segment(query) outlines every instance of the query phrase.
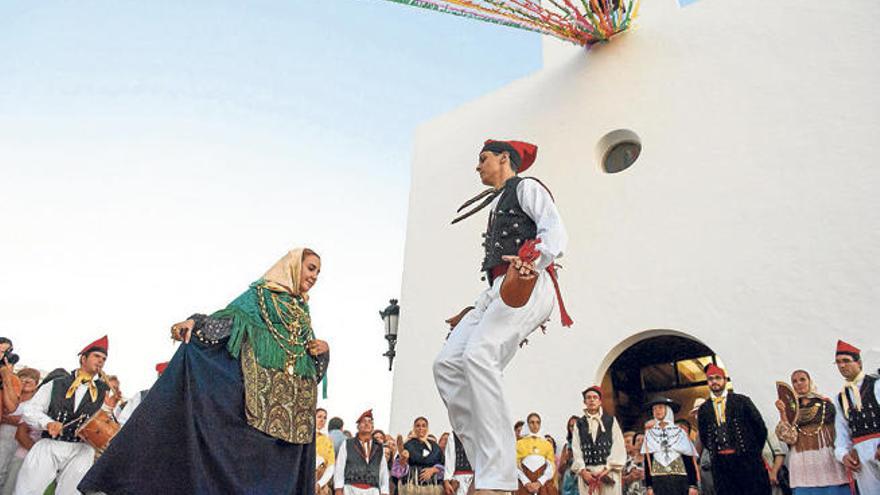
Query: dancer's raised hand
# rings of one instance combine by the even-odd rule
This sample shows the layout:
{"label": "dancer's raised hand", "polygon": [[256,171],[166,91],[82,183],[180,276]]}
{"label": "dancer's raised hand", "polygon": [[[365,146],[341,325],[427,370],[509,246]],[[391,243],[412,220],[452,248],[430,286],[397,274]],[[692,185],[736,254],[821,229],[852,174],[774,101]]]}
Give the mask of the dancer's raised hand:
{"label": "dancer's raised hand", "polygon": [[195,320],[189,319],[182,322],[176,323],[171,327],[171,339],[188,343],[189,343],[191,338],[191,334],[195,324]]}

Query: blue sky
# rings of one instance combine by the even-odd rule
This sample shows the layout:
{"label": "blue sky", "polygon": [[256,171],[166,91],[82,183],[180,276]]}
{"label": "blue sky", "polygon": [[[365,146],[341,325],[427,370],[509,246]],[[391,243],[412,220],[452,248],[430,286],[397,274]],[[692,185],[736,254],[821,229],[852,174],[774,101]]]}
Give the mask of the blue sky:
{"label": "blue sky", "polygon": [[127,395],[152,383],[152,365],[175,352],[167,337],[167,326],[195,312],[210,312],[224,306],[288,249],[305,242],[323,254],[324,272],[313,294],[313,316],[317,333],[331,344],[330,398],[324,405],[350,422],[366,407],[376,407],[378,427],[387,423],[390,379],[377,311],[399,293],[413,131],[418,124],[533,71],[540,66],[540,39],[537,35],[374,0],[289,1],[283,2],[118,1],[46,2],[7,1],[0,4],[0,296],[0,334],[12,337],[25,363],[45,369],[75,366],[75,351],[93,339],[109,332],[112,347],[106,370],[120,375]]}

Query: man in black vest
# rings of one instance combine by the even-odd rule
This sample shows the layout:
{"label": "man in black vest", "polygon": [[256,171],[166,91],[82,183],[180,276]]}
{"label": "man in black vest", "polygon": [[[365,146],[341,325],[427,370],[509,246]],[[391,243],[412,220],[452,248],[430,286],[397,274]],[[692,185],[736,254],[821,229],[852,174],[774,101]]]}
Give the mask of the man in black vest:
{"label": "man in black vest", "polygon": [[73,495],[81,493],[75,489],[94,461],[95,451],[90,445],[81,441],[75,434],[76,429],[102,408],[109,413],[114,404],[105,404],[105,397],[110,387],[99,378],[108,353],[108,340],[105,336],[83,348],[79,354],[80,366],[75,372],[61,376],[41,388],[23,408],[23,420],[33,428],[43,430],[42,437],[30,450],[23,462],[16,484],[15,495],[41,495],[53,480],[57,481],[55,495]]}
{"label": "man in black vest", "polygon": [[880,493],[880,405],[877,400],[880,393],[880,379],[875,375],[864,374],[860,349],[845,342],[838,341],[835,360],[838,370],[845,380],[845,384],[836,401],[835,430],[836,434],[835,447],[835,456],[842,462],[857,484],[862,494]]}
{"label": "man in black vest", "polygon": [[760,413],[749,397],[727,390],[728,379],[724,370],[713,363],[705,368],[710,396],[698,411],[698,425],[700,440],[704,449],[708,450],[711,458],[712,472],[715,490],[718,495],[771,495],[769,476],[762,457],[762,450],[767,438],[767,428]]}
{"label": "man in black vest", "polygon": [[373,420],[372,409],[361,414],[357,421],[357,435],[345,441],[341,446],[337,454],[334,475],[334,481],[335,495],[389,495],[389,477],[388,466],[385,461],[384,446],[373,438]]}
{"label": "man in black vest", "polygon": [[[479,295],[474,305],[447,320],[452,330],[443,349],[434,362],[433,371],[438,390],[447,407],[451,425],[461,440],[475,471],[474,485],[477,494],[514,491],[518,487],[515,440],[511,426],[513,422],[503,392],[502,372],[513,357],[521,342],[549,319],[558,293],[554,261],[561,256],[567,242],[567,236],[552,197],[547,189],[536,179],[519,177],[535,160],[537,147],[525,142],[488,140],[483,146],[476,169],[483,184],[491,187],[466,203],[462,209],[480,201],[477,206],[458,217],[453,223],[468,217],[486,206],[490,207],[488,227],[483,236],[484,257],[480,268],[490,286]],[[501,299],[500,290],[506,277],[517,277],[513,282],[535,284],[523,306],[511,307]],[[531,261],[518,256],[525,246],[532,247],[526,251],[538,257]],[[560,301],[560,310],[564,325],[572,324]]]}
{"label": "man in black vest", "polygon": [[572,436],[572,462],[571,471],[578,476],[578,487],[580,495],[620,495],[622,491],[622,470],[626,462],[626,452],[625,441],[620,426],[613,416],[605,412],[602,406],[602,389],[598,386],[591,386],[582,392],[585,407],[584,414],[576,422],[576,430]]}
{"label": "man in black vest", "polygon": [[444,482],[444,491],[446,495],[466,495],[473,481],[474,472],[460,439],[454,431],[451,436],[451,440],[447,442],[444,455],[445,465]]}

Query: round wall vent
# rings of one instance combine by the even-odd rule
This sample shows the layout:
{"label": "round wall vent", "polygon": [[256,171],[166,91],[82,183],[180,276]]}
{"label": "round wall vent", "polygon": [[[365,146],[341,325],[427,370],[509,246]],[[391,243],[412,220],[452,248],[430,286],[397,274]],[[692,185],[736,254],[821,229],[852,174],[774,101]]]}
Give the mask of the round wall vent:
{"label": "round wall vent", "polygon": [[642,149],[641,142],[637,134],[630,130],[626,129],[620,129],[609,132],[601,138],[597,146],[597,153],[602,170],[608,173],[617,173],[627,169],[639,158]]}

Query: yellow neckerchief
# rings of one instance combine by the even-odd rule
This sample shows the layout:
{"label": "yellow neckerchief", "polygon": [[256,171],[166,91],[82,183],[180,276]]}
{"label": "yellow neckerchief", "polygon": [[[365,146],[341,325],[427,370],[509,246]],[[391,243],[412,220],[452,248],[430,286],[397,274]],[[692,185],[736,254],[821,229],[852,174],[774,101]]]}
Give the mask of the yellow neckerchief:
{"label": "yellow neckerchief", "polygon": [[65,398],[68,399],[74,396],[77,389],[80,385],[87,384],[92,402],[97,401],[97,388],[94,381],[94,376],[85,372],[80,368],[77,372],[73,382],[65,394]]}
{"label": "yellow neckerchief", "polygon": [[864,379],[865,375],[863,369],[853,380],[845,382],[844,386],[841,392],[842,396],[841,404],[843,409],[844,417],[849,418],[849,401],[847,400],[847,390],[849,390],[852,395],[853,406],[859,413],[862,409],[862,402],[859,387],[855,384]]}
{"label": "yellow neckerchief", "polygon": [[517,461],[520,462],[526,457],[532,455],[536,455],[545,459],[551,462],[555,462],[555,456],[552,450],[552,445],[540,432],[536,433],[529,432],[527,435],[519,439],[516,444],[517,450]]}
{"label": "yellow neckerchief", "polygon": [[716,418],[716,423],[720,425],[726,422],[726,405],[727,391],[725,390],[721,396],[715,396],[713,393],[710,397],[714,407]]}

